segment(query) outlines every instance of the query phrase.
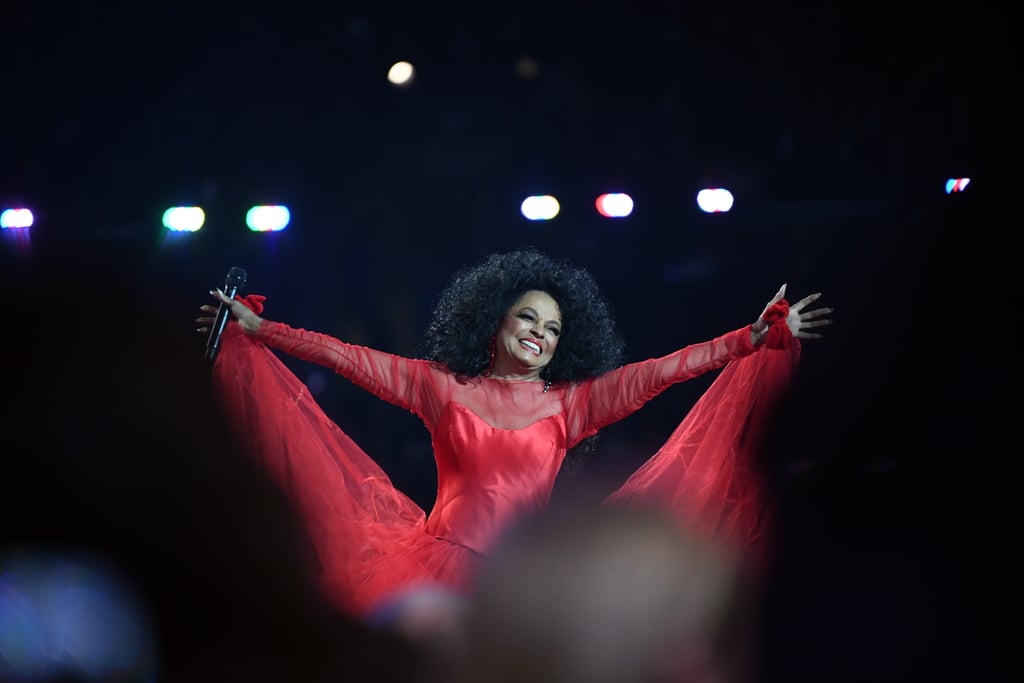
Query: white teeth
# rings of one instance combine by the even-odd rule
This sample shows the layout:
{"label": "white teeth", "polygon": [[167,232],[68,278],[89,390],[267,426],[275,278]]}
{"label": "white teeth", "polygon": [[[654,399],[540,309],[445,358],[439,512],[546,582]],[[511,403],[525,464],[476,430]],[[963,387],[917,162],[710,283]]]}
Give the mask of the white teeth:
{"label": "white teeth", "polygon": [[525,347],[528,348],[538,354],[541,352],[540,346],[533,342],[527,340],[523,340],[519,343]]}

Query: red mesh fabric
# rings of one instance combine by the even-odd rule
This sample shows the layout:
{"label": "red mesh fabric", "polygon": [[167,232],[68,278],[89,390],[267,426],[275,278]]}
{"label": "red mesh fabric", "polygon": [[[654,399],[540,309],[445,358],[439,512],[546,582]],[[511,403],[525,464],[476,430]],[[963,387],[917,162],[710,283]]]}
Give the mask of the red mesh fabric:
{"label": "red mesh fabric", "polygon": [[724,368],[659,451],[635,472],[621,487],[606,499],[606,504],[637,503],[668,509],[687,527],[729,544],[756,563],[762,561],[769,550],[771,512],[766,500],[758,458],[761,442],[777,401],[789,386],[799,361],[800,341],[789,335],[788,349],[776,351],[763,351],[732,362]]}
{"label": "red mesh fabric", "polygon": [[470,550],[424,533],[425,511],[394,487],[385,472],[320,409],[306,388],[271,350],[246,336],[234,322],[224,331],[224,345],[214,364],[214,382],[233,424],[250,453],[260,461],[272,479],[284,489],[305,522],[316,553],[323,588],[328,598],[345,609],[363,614],[380,597],[397,588],[420,582],[441,582],[456,586],[465,586],[479,556]]}
{"label": "red mesh fabric", "polygon": [[[488,543],[466,540],[491,537],[512,513],[504,508],[545,506],[566,445],[626,415],[671,384],[726,366],[665,444],[606,503],[644,503],[668,509],[687,525],[748,550],[763,546],[769,521],[755,456],[775,399],[788,385],[801,349],[783,322],[789,306],[782,301],[772,309],[772,328],[786,329],[775,338],[784,350],[753,350],[748,327],[657,359],[631,364],[588,383],[543,391],[539,383],[490,381],[462,383],[428,363],[398,357],[276,324],[263,325],[261,335],[281,348],[334,369],[380,397],[416,412],[430,429],[439,467],[439,489],[453,494],[441,496],[428,522],[423,510],[394,487],[384,471],[324,413],[304,386],[265,343],[245,334],[233,320],[224,331],[224,345],[214,365],[214,384],[244,445],[288,495],[304,520],[314,547],[325,595],[347,610],[362,614],[396,591],[417,584],[440,584],[460,591],[470,588]],[[254,310],[262,311],[263,296],[251,295],[244,302]],[[461,510],[475,491],[480,499],[478,506]],[[474,418],[455,421],[457,404]],[[451,424],[437,418],[448,414]]]}

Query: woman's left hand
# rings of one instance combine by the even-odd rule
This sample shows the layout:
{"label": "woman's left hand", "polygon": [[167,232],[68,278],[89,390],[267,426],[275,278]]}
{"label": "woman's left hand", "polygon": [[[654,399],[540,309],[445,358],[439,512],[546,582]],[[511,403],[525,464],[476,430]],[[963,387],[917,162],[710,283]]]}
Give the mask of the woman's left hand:
{"label": "woman's left hand", "polygon": [[[822,338],[822,334],[810,330],[831,324],[833,320],[821,317],[833,312],[834,308],[822,307],[806,310],[807,306],[817,300],[823,295],[820,291],[804,297],[790,306],[786,318],[786,323],[793,337],[801,339],[815,339]],[[752,326],[752,340],[755,345],[762,343],[767,333],[769,325],[764,316],[773,305],[784,298],[788,285],[784,284],[766,305],[761,314]]]}
{"label": "woman's left hand", "polygon": [[786,318],[786,322],[793,336],[802,339],[815,339],[822,338],[822,334],[808,331],[810,329],[817,328],[831,324],[831,319],[822,317],[835,311],[830,307],[822,307],[804,310],[807,306],[822,297],[821,291],[809,295],[790,305],[789,311]]}

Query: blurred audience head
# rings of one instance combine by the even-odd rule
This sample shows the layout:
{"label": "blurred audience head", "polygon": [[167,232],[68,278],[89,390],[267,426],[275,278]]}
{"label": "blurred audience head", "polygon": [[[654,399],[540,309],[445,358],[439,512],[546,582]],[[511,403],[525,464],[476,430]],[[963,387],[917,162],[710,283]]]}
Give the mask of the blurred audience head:
{"label": "blurred audience head", "polygon": [[207,283],[198,283],[192,302],[134,273],[97,268],[84,253],[82,259],[50,260],[19,271],[2,273],[5,314],[18,330],[3,337],[8,364],[4,390],[17,400],[0,414],[0,429],[12,439],[2,452],[4,493],[0,501],[0,680],[22,683],[55,683],[59,681],[262,681],[409,680],[407,648],[332,610],[318,593],[308,541],[298,517],[286,499],[231,437],[210,385],[210,370],[191,320]]}
{"label": "blurred audience head", "polygon": [[754,658],[755,601],[752,587],[738,562],[718,548],[685,533],[680,526],[655,510],[623,507],[580,508],[573,505],[526,519],[510,532],[482,574],[466,626],[469,654],[457,679],[500,682],[523,681],[571,683],[640,683],[739,682],[749,680]]}
{"label": "blurred audience head", "polygon": [[366,619],[367,626],[385,635],[396,637],[408,644],[418,656],[420,662],[419,681],[446,681],[454,662],[461,661],[467,654],[466,620],[470,604],[467,596],[435,582],[408,586],[383,599],[371,610]]}

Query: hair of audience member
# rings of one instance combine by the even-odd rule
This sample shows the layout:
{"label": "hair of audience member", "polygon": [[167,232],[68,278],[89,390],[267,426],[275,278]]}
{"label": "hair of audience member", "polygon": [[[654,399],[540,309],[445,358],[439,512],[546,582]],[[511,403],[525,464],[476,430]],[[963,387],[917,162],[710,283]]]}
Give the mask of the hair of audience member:
{"label": "hair of audience member", "polygon": [[469,651],[458,680],[521,681],[572,683],[680,683],[711,681],[736,683],[749,680],[755,660],[755,585],[734,556],[686,532],[675,522],[652,508],[609,506],[592,509],[569,506],[529,517],[509,531],[480,578],[466,625]]}
{"label": "hair of audience member", "polygon": [[420,659],[420,678],[425,681],[447,681],[447,675],[454,663],[465,657],[467,648],[465,628],[469,604],[468,596],[440,584],[426,583],[404,588],[381,600],[369,613],[365,621],[370,628],[385,635],[397,637],[409,644]]}

